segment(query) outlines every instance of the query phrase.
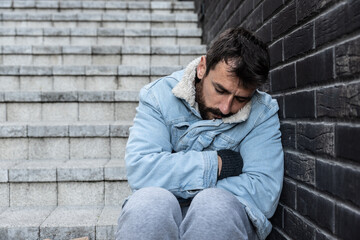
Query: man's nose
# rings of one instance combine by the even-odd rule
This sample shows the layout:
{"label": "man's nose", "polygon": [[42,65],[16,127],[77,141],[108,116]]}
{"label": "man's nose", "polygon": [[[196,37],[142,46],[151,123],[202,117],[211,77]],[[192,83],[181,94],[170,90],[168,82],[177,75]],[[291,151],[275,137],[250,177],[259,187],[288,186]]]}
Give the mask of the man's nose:
{"label": "man's nose", "polygon": [[231,109],[232,101],[232,97],[230,96],[224,97],[221,102],[219,108],[222,113],[222,114],[226,115],[230,113]]}

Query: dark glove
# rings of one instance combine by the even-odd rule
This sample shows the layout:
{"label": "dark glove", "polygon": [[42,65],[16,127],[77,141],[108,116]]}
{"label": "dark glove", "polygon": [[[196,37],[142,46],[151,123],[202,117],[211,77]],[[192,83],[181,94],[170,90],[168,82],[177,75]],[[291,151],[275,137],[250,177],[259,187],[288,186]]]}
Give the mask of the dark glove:
{"label": "dark glove", "polygon": [[229,177],[233,176],[237,176],[241,174],[242,172],[243,164],[243,160],[239,152],[237,152],[230,150],[224,149],[226,150],[220,150],[217,152],[220,157],[222,161],[222,166],[220,174],[218,177],[218,180]]}

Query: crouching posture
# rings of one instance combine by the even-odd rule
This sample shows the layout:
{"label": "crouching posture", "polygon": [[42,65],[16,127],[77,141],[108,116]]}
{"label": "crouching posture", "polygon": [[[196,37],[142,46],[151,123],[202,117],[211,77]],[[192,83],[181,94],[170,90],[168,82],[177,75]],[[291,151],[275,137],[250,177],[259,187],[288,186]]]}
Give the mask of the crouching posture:
{"label": "crouching posture", "polygon": [[283,154],[280,137],[277,102],[269,95],[257,89],[267,80],[269,69],[269,58],[266,46],[249,32],[240,28],[233,28],[225,31],[212,45],[205,56],[194,60],[183,70],[162,78],[144,87],[140,92],[140,101],[128,141],[125,158],[129,185],[134,192],[124,203],[116,234],[116,239],[265,239],[271,230],[271,224],[268,219],[273,215],[277,205],[282,187],[283,169]]}

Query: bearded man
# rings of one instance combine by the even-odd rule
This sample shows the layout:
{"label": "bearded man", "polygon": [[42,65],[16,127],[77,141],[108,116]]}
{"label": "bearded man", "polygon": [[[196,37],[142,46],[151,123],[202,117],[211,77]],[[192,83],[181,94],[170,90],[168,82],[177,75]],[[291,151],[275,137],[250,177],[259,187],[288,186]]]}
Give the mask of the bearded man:
{"label": "bearded man", "polygon": [[277,205],[282,187],[283,173],[283,153],[280,136],[277,102],[269,95],[257,89],[266,82],[269,70],[269,58],[266,46],[251,33],[241,28],[233,28],[225,31],[212,45],[204,56],[191,62],[185,69],[162,78],[144,87],[140,92],[140,101],[126,148],[126,163],[128,182],[134,193],[125,201],[121,215],[118,221],[117,239],[265,239],[271,230],[271,224],[268,219],[273,215]]}

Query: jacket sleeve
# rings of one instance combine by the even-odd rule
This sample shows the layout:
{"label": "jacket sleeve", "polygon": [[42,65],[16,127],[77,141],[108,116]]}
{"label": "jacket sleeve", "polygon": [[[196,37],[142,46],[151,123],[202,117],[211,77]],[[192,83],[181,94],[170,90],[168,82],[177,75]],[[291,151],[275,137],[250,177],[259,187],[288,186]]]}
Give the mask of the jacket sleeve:
{"label": "jacket sleeve", "polygon": [[193,151],[172,153],[172,145],[170,141],[170,133],[162,114],[157,100],[150,90],[144,87],[140,92],[140,100],[133,126],[131,127],[125,157],[128,181],[131,188],[135,190],[145,187],[155,186],[164,188],[172,192],[175,196],[183,198],[189,198],[194,196],[198,190],[211,187],[215,187],[217,176],[217,172],[218,164],[216,151],[202,151],[204,152]]}
{"label": "jacket sleeve", "polygon": [[231,177],[218,181],[217,187],[225,189],[231,192],[239,198],[246,205],[250,205],[255,206],[263,213],[266,218],[270,218],[274,213],[280,196],[282,185],[284,168],[283,163],[283,153],[281,141],[280,124],[275,110],[274,112],[267,120],[258,119],[259,124],[247,135],[240,145],[240,153],[244,162],[243,173],[235,177]]}

